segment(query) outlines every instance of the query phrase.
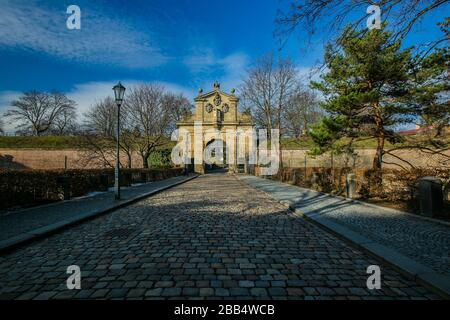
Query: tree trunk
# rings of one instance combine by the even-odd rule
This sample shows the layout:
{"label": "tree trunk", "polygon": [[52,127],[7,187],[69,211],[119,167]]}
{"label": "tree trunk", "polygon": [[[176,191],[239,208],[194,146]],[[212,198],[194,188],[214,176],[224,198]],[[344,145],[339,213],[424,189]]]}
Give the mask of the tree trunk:
{"label": "tree trunk", "polygon": [[278,125],[279,135],[279,151],[278,149],[279,155],[279,169],[282,169],[283,167],[283,160],[282,151],[281,136],[281,126],[280,121]]}
{"label": "tree trunk", "polygon": [[268,117],[268,121],[267,136],[267,140],[270,141],[271,141],[271,133],[272,125],[271,114],[269,114]]}
{"label": "tree trunk", "polygon": [[128,164],[128,168],[131,169],[132,167],[132,156],[130,152],[127,152]]}
{"label": "tree trunk", "polygon": [[142,154],[143,166],[144,169],[148,169],[149,167],[148,161],[149,157],[149,154]]}
{"label": "tree trunk", "polygon": [[[370,184],[374,186],[373,190],[375,195],[378,196],[381,194],[382,188],[382,160],[384,149],[385,135],[379,102],[378,102],[373,105],[375,112],[375,117],[374,117],[376,129],[377,147],[375,156],[373,160],[373,166],[372,164],[373,173],[371,179],[372,180]],[[369,84],[369,87],[372,88],[372,84]]]}
{"label": "tree trunk", "polygon": [[374,155],[372,170],[373,168],[373,179],[372,183],[374,187],[373,189],[375,194],[375,195],[379,196],[381,194],[382,190],[382,161],[384,150],[384,146],[385,138],[383,132],[377,139],[377,147],[375,157]]}

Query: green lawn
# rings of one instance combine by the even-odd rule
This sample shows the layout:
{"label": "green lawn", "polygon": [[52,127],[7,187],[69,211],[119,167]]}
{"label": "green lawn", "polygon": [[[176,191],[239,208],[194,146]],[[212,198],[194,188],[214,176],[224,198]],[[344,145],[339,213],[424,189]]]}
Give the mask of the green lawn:
{"label": "green lawn", "polygon": [[[287,150],[305,149],[309,149],[314,146],[313,142],[311,138],[306,137],[298,139],[292,138],[283,138],[281,141],[282,147]],[[417,143],[422,142],[424,146],[427,146],[433,149],[434,147],[427,142],[428,141],[426,136],[416,135],[418,136],[406,136],[405,141],[394,144],[385,141],[385,148],[390,148],[402,146],[412,145]],[[353,143],[353,147],[359,149],[369,149],[376,148],[377,144],[376,139],[368,139],[361,141],[357,141]],[[446,135],[441,142],[445,144],[450,144],[450,136]]]}
{"label": "green lawn", "polygon": [[[293,150],[300,149],[309,149],[313,147],[314,145],[312,139],[308,138],[302,138],[298,139],[290,138],[285,138],[281,140],[282,147],[285,149]],[[370,139],[364,141],[354,142],[353,146],[356,148],[359,148],[363,149],[368,148],[375,148],[377,144],[376,140],[374,139]],[[386,147],[391,147],[392,145],[390,143],[386,142]]]}
{"label": "green lawn", "polygon": [[79,137],[69,136],[42,136],[38,137],[32,136],[0,136],[0,148],[16,149],[25,148],[48,149],[54,149],[58,150],[65,149],[76,149],[79,144]]}
{"label": "green lawn", "polygon": [[[42,149],[52,149],[56,150],[67,149],[75,149],[79,148],[79,137],[73,136],[42,136],[38,137],[30,136],[0,136],[0,148],[11,149],[29,148]],[[309,149],[313,147],[313,141],[309,138],[305,137],[300,139],[290,138],[283,138],[281,142],[283,149]],[[376,140],[374,139],[367,140],[353,143],[355,148],[376,148]],[[168,141],[166,145],[158,149],[172,148],[175,144],[175,142]],[[410,137],[406,137],[410,142],[425,138],[421,137]],[[394,146],[386,141],[386,147],[389,148]],[[446,138],[448,141],[450,138]]]}
{"label": "green lawn", "polygon": [[[9,149],[22,149],[20,148],[41,149],[60,150],[69,149],[78,149],[80,144],[80,137],[74,136],[7,136],[0,136],[0,148]],[[166,146],[161,147],[157,149],[161,149],[172,148],[175,144],[175,142],[167,141]]]}

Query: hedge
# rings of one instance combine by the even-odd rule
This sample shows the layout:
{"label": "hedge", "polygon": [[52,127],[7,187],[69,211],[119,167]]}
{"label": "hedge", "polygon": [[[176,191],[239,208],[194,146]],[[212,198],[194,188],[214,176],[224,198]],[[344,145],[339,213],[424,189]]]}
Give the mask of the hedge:
{"label": "hedge", "polygon": [[[373,170],[369,169],[337,168],[308,167],[308,168],[281,168],[276,175],[269,178],[297,185],[306,188],[312,188],[324,192],[334,194],[345,195],[346,177],[348,173],[355,173],[357,182],[357,198],[366,199],[383,199],[389,202],[404,202],[408,208],[413,211],[417,210],[418,205],[416,196],[417,190],[417,179],[426,176],[432,176],[440,178],[443,183],[444,195],[448,207],[450,199],[450,171],[447,169],[414,169],[408,170],[382,169],[382,189],[375,188]],[[312,185],[312,179],[313,173],[317,173],[318,180],[315,186]],[[259,175],[260,169],[258,166],[252,174]]]}
{"label": "hedge", "polygon": [[[109,187],[114,185],[114,169],[74,169],[72,170],[0,170],[0,208],[3,209],[18,206],[22,207],[35,205],[62,200],[64,183],[60,177],[66,177],[70,190],[70,197],[76,197],[81,196],[94,191],[105,191]],[[156,181],[180,175],[184,172],[181,168],[173,168],[169,169],[122,169],[121,180],[121,184],[125,186],[135,183],[142,183],[152,181]]]}

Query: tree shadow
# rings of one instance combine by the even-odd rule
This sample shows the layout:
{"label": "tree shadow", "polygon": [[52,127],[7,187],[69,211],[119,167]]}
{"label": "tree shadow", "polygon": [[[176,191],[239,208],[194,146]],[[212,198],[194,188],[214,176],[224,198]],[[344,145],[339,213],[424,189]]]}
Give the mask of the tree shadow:
{"label": "tree shadow", "polygon": [[[51,271],[58,271],[60,281],[50,285],[49,290],[56,290],[65,285],[65,269],[68,264],[77,264],[86,275],[83,279],[83,289],[94,289],[100,278],[113,277],[118,281],[126,282],[129,277],[145,277],[149,283],[165,280],[175,281],[175,287],[190,286],[194,280],[207,280],[205,285],[210,289],[213,281],[225,287],[237,287],[240,280],[259,281],[258,286],[269,280],[282,280],[281,288],[308,286],[332,289],[337,284],[329,279],[329,275],[338,276],[352,281],[342,281],[341,286],[348,289],[357,287],[368,296],[389,294],[390,283],[383,283],[383,290],[369,291],[366,286],[366,267],[371,264],[380,264],[387,278],[402,277],[379,261],[365,255],[334,236],[303,220],[289,214],[287,209],[280,207],[262,210],[259,197],[253,197],[235,207],[229,205],[227,198],[198,199],[195,194],[180,199],[177,189],[173,189],[162,196],[151,197],[74,227],[68,232],[53,235],[39,242],[39,246],[34,247],[33,253],[19,259],[14,256],[7,256],[12,262],[13,275],[22,276],[22,281],[28,285],[35,285],[39,279],[26,270],[28,259],[32,259],[43,277],[49,278],[56,273],[44,269],[49,256],[37,254],[35,250],[54,253],[51,258],[62,266]],[[129,227],[131,232],[124,236],[111,236],[113,230]],[[135,262],[126,261],[122,270],[111,268],[117,258],[124,260],[131,259]],[[194,193],[199,189],[186,185],[183,191]],[[4,278],[0,282],[5,288],[13,285]],[[64,250],[68,243],[78,243],[72,249]],[[300,295],[290,297],[300,299],[307,295],[300,290]],[[95,268],[101,263],[107,267],[103,269]],[[283,296],[288,298],[290,291],[284,291]],[[231,292],[231,298],[239,297]]]}
{"label": "tree shadow", "polygon": [[11,155],[6,154],[4,155],[0,154],[0,169],[18,170],[29,169],[31,168],[19,162],[14,161],[14,157]]}

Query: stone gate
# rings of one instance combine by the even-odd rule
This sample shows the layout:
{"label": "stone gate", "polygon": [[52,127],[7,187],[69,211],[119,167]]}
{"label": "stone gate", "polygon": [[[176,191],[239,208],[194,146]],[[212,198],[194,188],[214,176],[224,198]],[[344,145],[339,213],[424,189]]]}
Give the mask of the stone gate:
{"label": "stone gate", "polygon": [[[233,88],[230,93],[225,93],[220,90],[220,84],[216,82],[213,86],[213,91],[204,94],[201,88],[195,100],[195,110],[192,115],[177,122],[177,127],[180,133],[180,138],[184,136],[190,139],[189,143],[190,147],[189,156],[194,164],[194,171],[198,173],[204,173],[206,168],[211,165],[224,166],[231,172],[237,172],[239,167],[238,163],[245,167],[248,162],[248,154],[251,147],[251,139],[238,139],[239,134],[251,131],[253,127],[252,119],[250,114],[238,112],[238,104],[239,100],[235,95],[235,91]],[[214,164],[205,162],[204,153],[211,144],[211,154]],[[222,147],[224,152],[215,152]],[[233,132],[238,134],[231,134]]]}

